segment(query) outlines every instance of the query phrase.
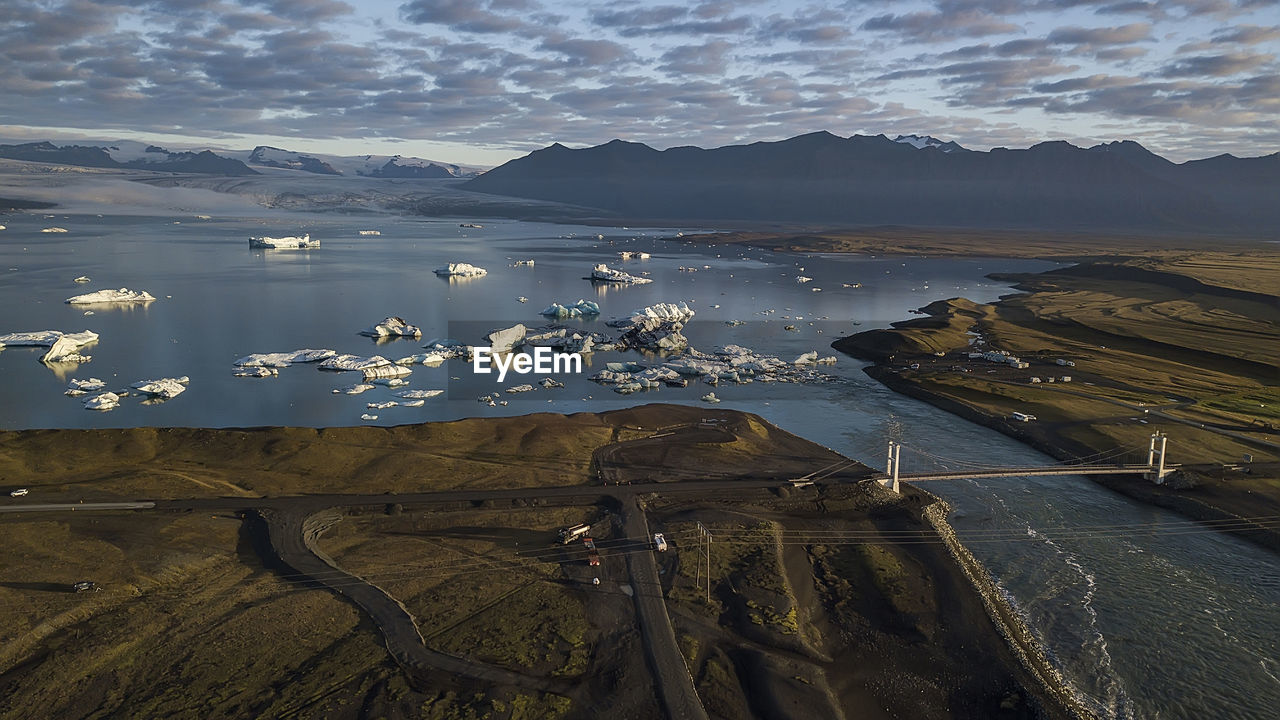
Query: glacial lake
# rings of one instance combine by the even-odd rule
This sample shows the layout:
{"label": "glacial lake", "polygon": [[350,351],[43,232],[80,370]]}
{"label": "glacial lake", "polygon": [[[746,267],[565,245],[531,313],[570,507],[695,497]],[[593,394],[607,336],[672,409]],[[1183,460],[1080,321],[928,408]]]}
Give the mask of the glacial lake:
{"label": "glacial lake", "polygon": [[[884,440],[894,439],[960,460],[996,464],[1040,464],[1052,460],[1004,436],[888,390],[863,374],[863,364],[828,348],[834,338],[911,317],[910,310],[953,295],[986,302],[1012,290],[983,276],[992,272],[1034,272],[1054,266],[1043,261],[901,257],[885,258],[777,254],[745,248],[707,248],[658,238],[697,229],[632,230],[481,220],[484,229],[458,227],[469,220],[275,214],[262,218],[5,216],[0,239],[0,332],[90,329],[102,335],[86,365],[50,368],[38,362],[44,349],[12,347],[0,351],[0,429],[154,426],[383,425],[543,411],[598,411],[657,401],[698,405],[709,388],[697,382],[622,396],[584,378],[608,362],[644,360],[637,353],[595,353],[584,376],[561,377],[567,388],[501,396],[507,407],[480,404],[476,396],[533,380],[529,377],[476,377],[461,359],[436,368],[414,366],[407,388],[446,390],[420,407],[367,408],[367,403],[393,399],[389,387],[349,396],[331,391],[360,381],[358,374],[323,372],[298,364],[269,379],[232,377],[232,361],[246,354],[316,348],[395,359],[417,353],[432,336],[480,344],[479,329],[544,324],[538,312],[552,302],[598,301],[601,318],[565,323],[613,335],[603,321],[653,303],[687,301],[697,314],[685,333],[699,350],[732,343],[790,360],[807,351],[840,355],[825,383],[721,385],[713,389],[727,407],[757,412],[780,426],[873,466],[882,466]],[[929,486],[954,506],[953,524],[1045,645],[1074,690],[1103,717],[1269,718],[1280,701],[1280,559],[1247,543],[1199,529],[1179,516],[1125,499],[1081,477],[956,481]],[[98,414],[63,393],[70,378],[98,377],[117,389],[143,379],[188,375],[188,391],[168,402],[145,404],[126,396],[117,410]],[[63,303],[71,295],[123,286],[158,297],[146,306],[86,308]],[[377,343],[357,333],[392,314],[422,327],[424,338]],[[248,236],[304,233],[322,240],[312,251],[250,250]],[[647,286],[600,286],[583,279],[598,262],[652,278]],[[469,281],[441,280],[431,270],[450,261],[487,267],[489,275]],[[1020,539],[989,542],[984,532],[1016,530]],[[649,260],[620,261],[623,250],[651,252]],[[49,226],[66,227],[67,233],[39,233]]]}

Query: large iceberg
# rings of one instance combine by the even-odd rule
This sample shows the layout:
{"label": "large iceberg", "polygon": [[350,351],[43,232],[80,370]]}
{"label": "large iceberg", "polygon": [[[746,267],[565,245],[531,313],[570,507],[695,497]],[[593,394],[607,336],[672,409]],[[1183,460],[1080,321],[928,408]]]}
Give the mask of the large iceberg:
{"label": "large iceberg", "polygon": [[155,301],[155,297],[145,291],[132,291],[126,288],[121,288],[117,290],[107,289],[68,298],[65,302],[69,304],[133,303]]}
{"label": "large iceberg", "polygon": [[363,368],[364,380],[401,378],[412,373],[411,369],[405,366],[394,364],[384,364]]}
{"label": "large iceberg", "polygon": [[96,378],[89,378],[84,380],[72,379],[69,383],[68,388],[64,393],[69,396],[77,396],[99,391],[105,388],[105,382]]}
{"label": "large iceberg", "polygon": [[398,317],[390,316],[371,327],[361,331],[362,335],[379,338],[388,337],[421,337],[422,333],[419,327],[410,324]]}
{"label": "large iceberg", "polygon": [[544,316],[558,318],[565,318],[580,317],[588,315],[600,315],[600,307],[596,302],[579,299],[576,303],[567,306],[554,302],[540,313]]}
{"label": "large iceberg", "polygon": [[400,398],[414,400],[423,400],[432,398],[443,394],[444,390],[433,390],[402,390],[394,392],[393,395]]}
{"label": "large iceberg", "polygon": [[85,409],[93,410],[108,411],[116,408],[119,404],[119,396],[111,392],[106,392],[88,399],[84,403]]}
{"label": "large iceberg", "polygon": [[487,274],[487,270],[467,263],[450,263],[434,270],[435,274],[440,276],[457,277],[479,277]]}
{"label": "large iceberg", "polygon": [[82,355],[77,351],[84,345],[71,336],[64,335],[56,340],[50,347],[48,351],[40,360],[45,363],[55,363],[60,362],[73,363],[88,362],[92,356]]}
{"label": "large iceberg", "polygon": [[471,353],[470,347],[459,341],[447,338],[433,338],[422,347],[447,359],[463,357],[468,357]]}
{"label": "large iceberg", "polygon": [[249,237],[249,244],[251,248],[274,249],[307,249],[320,246],[320,241],[311,239],[309,233],[302,236],[273,237],[265,236]]}
{"label": "large iceberg", "polygon": [[165,378],[136,382],[130,386],[145,395],[167,399],[175,397],[185,391],[185,385],[190,379],[184,376],[177,378]]}
{"label": "large iceberg", "polygon": [[239,367],[257,367],[280,368],[288,367],[294,363],[305,363],[316,362],[337,356],[336,351],[327,349],[303,349],[290,352],[252,354],[237,359],[233,364]]}
{"label": "large iceberg", "polygon": [[527,333],[527,328],[522,324],[517,324],[509,328],[491,331],[485,338],[495,353],[506,353],[523,344]]}
{"label": "large iceberg", "polygon": [[80,349],[97,341],[100,335],[88,330],[78,333],[65,333],[53,330],[45,331],[19,332],[0,335],[0,348],[7,346],[25,346],[48,347],[49,349],[41,359],[45,363],[68,362],[87,362],[91,357],[79,354]]}
{"label": "large iceberg", "polygon": [[612,320],[608,324],[625,330],[618,340],[619,347],[670,351],[683,349],[688,346],[688,341],[681,332],[686,322],[693,317],[694,311],[689,308],[687,303],[682,302],[678,304],[661,303],[636,310],[629,317]]}
{"label": "large iceberg", "polygon": [[595,281],[625,283],[628,284],[643,284],[652,283],[651,279],[639,277],[630,274],[620,270],[610,269],[607,265],[602,263],[595,266],[592,271],[590,279]]}

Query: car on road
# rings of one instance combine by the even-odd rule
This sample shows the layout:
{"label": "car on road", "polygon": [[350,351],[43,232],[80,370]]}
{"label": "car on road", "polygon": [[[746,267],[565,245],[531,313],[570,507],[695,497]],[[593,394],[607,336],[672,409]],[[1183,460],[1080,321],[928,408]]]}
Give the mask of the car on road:
{"label": "car on road", "polygon": [[589,557],[589,565],[595,567],[600,565],[600,557],[598,553],[592,552]]}
{"label": "car on road", "polygon": [[20,497],[25,496],[29,493],[29,489],[25,488],[22,488],[13,490],[9,493],[11,497]]}
{"label": "car on road", "polygon": [[658,552],[665,552],[668,548],[668,546],[664,536],[662,533],[654,533],[654,543],[655,547]]}
{"label": "car on road", "polygon": [[587,549],[592,551],[596,551],[596,546],[594,541],[592,537],[588,537],[583,539],[584,544]]}
{"label": "car on road", "polygon": [[96,582],[90,581],[82,581],[74,583],[73,587],[74,591],[78,593],[96,591],[100,589]]}

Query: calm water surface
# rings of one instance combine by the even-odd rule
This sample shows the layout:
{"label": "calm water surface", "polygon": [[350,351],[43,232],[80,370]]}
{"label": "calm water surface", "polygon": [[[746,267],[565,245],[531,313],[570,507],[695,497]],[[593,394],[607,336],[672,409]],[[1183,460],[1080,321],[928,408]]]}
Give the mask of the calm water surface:
{"label": "calm water surface", "polygon": [[[597,300],[602,320],[580,322],[583,327],[608,332],[603,320],[655,302],[688,301],[698,314],[686,334],[699,349],[733,342],[788,359],[812,349],[830,355],[829,342],[841,334],[883,326],[934,300],[961,295],[981,303],[1011,290],[983,276],[990,272],[1039,271],[1050,263],[1001,259],[881,258],[774,254],[746,249],[710,249],[656,239],[662,232],[487,221],[483,229],[459,228],[458,221],[297,216],[207,221],[186,217],[8,216],[0,242],[0,332],[90,329],[102,335],[85,366],[49,369],[37,361],[43,350],[11,347],[0,352],[0,428],[170,426],[353,425],[372,412],[380,425],[539,411],[599,411],[653,401],[697,404],[708,387],[666,388],[626,397],[578,377],[566,377],[567,389],[508,396],[508,407],[488,408],[474,397],[501,387],[457,360],[435,369],[416,366],[408,387],[448,391],[420,408],[367,409],[366,404],[392,398],[383,386],[355,397],[331,392],[359,379],[298,364],[269,379],[234,378],[231,361],[248,353],[318,348],[395,358],[419,352],[421,343],[402,339],[377,345],[357,332],[391,314],[421,326],[425,335],[478,343],[475,326],[541,325],[537,312],[553,301]],[[999,581],[1078,693],[1103,716],[1125,718],[1265,718],[1280,707],[1280,568],[1276,557],[1235,539],[1202,532],[1167,532],[1180,517],[1129,501],[1082,478],[967,481],[930,486],[956,507],[953,524]],[[728,407],[758,412],[781,426],[877,467],[886,437],[952,457],[997,464],[1042,463],[1050,459],[1001,435],[892,392],[865,377],[859,362],[842,356],[828,384],[719,386],[715,391]],[[81,401],[62,395],[69,378],[99,377],[114,389],[139,380],[179,375],[192,378],[187,392],[166,403],[144,405],[131,396],[109,414],[85,411]],[[62,302],[73,294],[118,287],[147,290],[159,299],[143,308],[77,307]],[[249,234],[292,234],[310,231],[323,247],[305,252],[250,250]],[[597,261],[650,275],[651,285],[601,288],[583,279]],[[442,281],[431,269],[458,260],[486,267],[490,275],[470,281]],[[975,533],[1010,528],[1020,531],[1017,541],[983,542]],[[1081,533],[1063,528],[1103,524],[1130,527],[1128,532]],[[637,359],[634,354],[596,353],[588,373],[610,360]],[[617,251],[650,251],[651,260],[619,262]],[[52,224],[69,229],[64,235],[37,232]],[[358,229],[378,229],[382,236],[357,236]],[[509,375],[506,386],[531,380]],[[532,258],[534,267],[511,265]]]}

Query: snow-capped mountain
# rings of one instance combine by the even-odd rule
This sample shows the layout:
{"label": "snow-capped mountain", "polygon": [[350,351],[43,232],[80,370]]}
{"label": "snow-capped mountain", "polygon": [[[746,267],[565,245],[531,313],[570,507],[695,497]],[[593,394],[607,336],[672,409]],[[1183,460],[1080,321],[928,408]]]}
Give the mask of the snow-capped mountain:
{"label": "snow-capped mountain", "polygon": [[258,146],[250,154],[247,160],[248,165],[297,170],[319,174],[332,175],[341,175],[342,173],[326,162],[314,156],[285,150],[269,146]]}
{"label": "snow-capped mountain", "polygon": [[19,160],[88,167],[129,169],[168,172],[231,175],[253,175],[257,173],[238,160],[206,150],[173,152],[157,146],[133,141],[112,142],[104,145],[58,145],[46,141],[11,145],[0,145],[0,157]]}
{"label": "snow-capped mountain", "polygon": [[306,154],[268,146],[258,146],[244,160],[251,166],[285,169],[320,174],[380,178],[450,178],[473,177],[484,171],[479,168],[414,157],[379,155],[342,156],[319,154]]}
{"label": "snow-capped mountain", "polygon": [[967,149],[952,141],[944,142],[931,136],[921,136],[912,134],[910,135],[900,135],[894,139],[894,142],[910,145],[918,149],[922,149],[931,147],[937,149],[942,152],[950,152],[963,151]]}

